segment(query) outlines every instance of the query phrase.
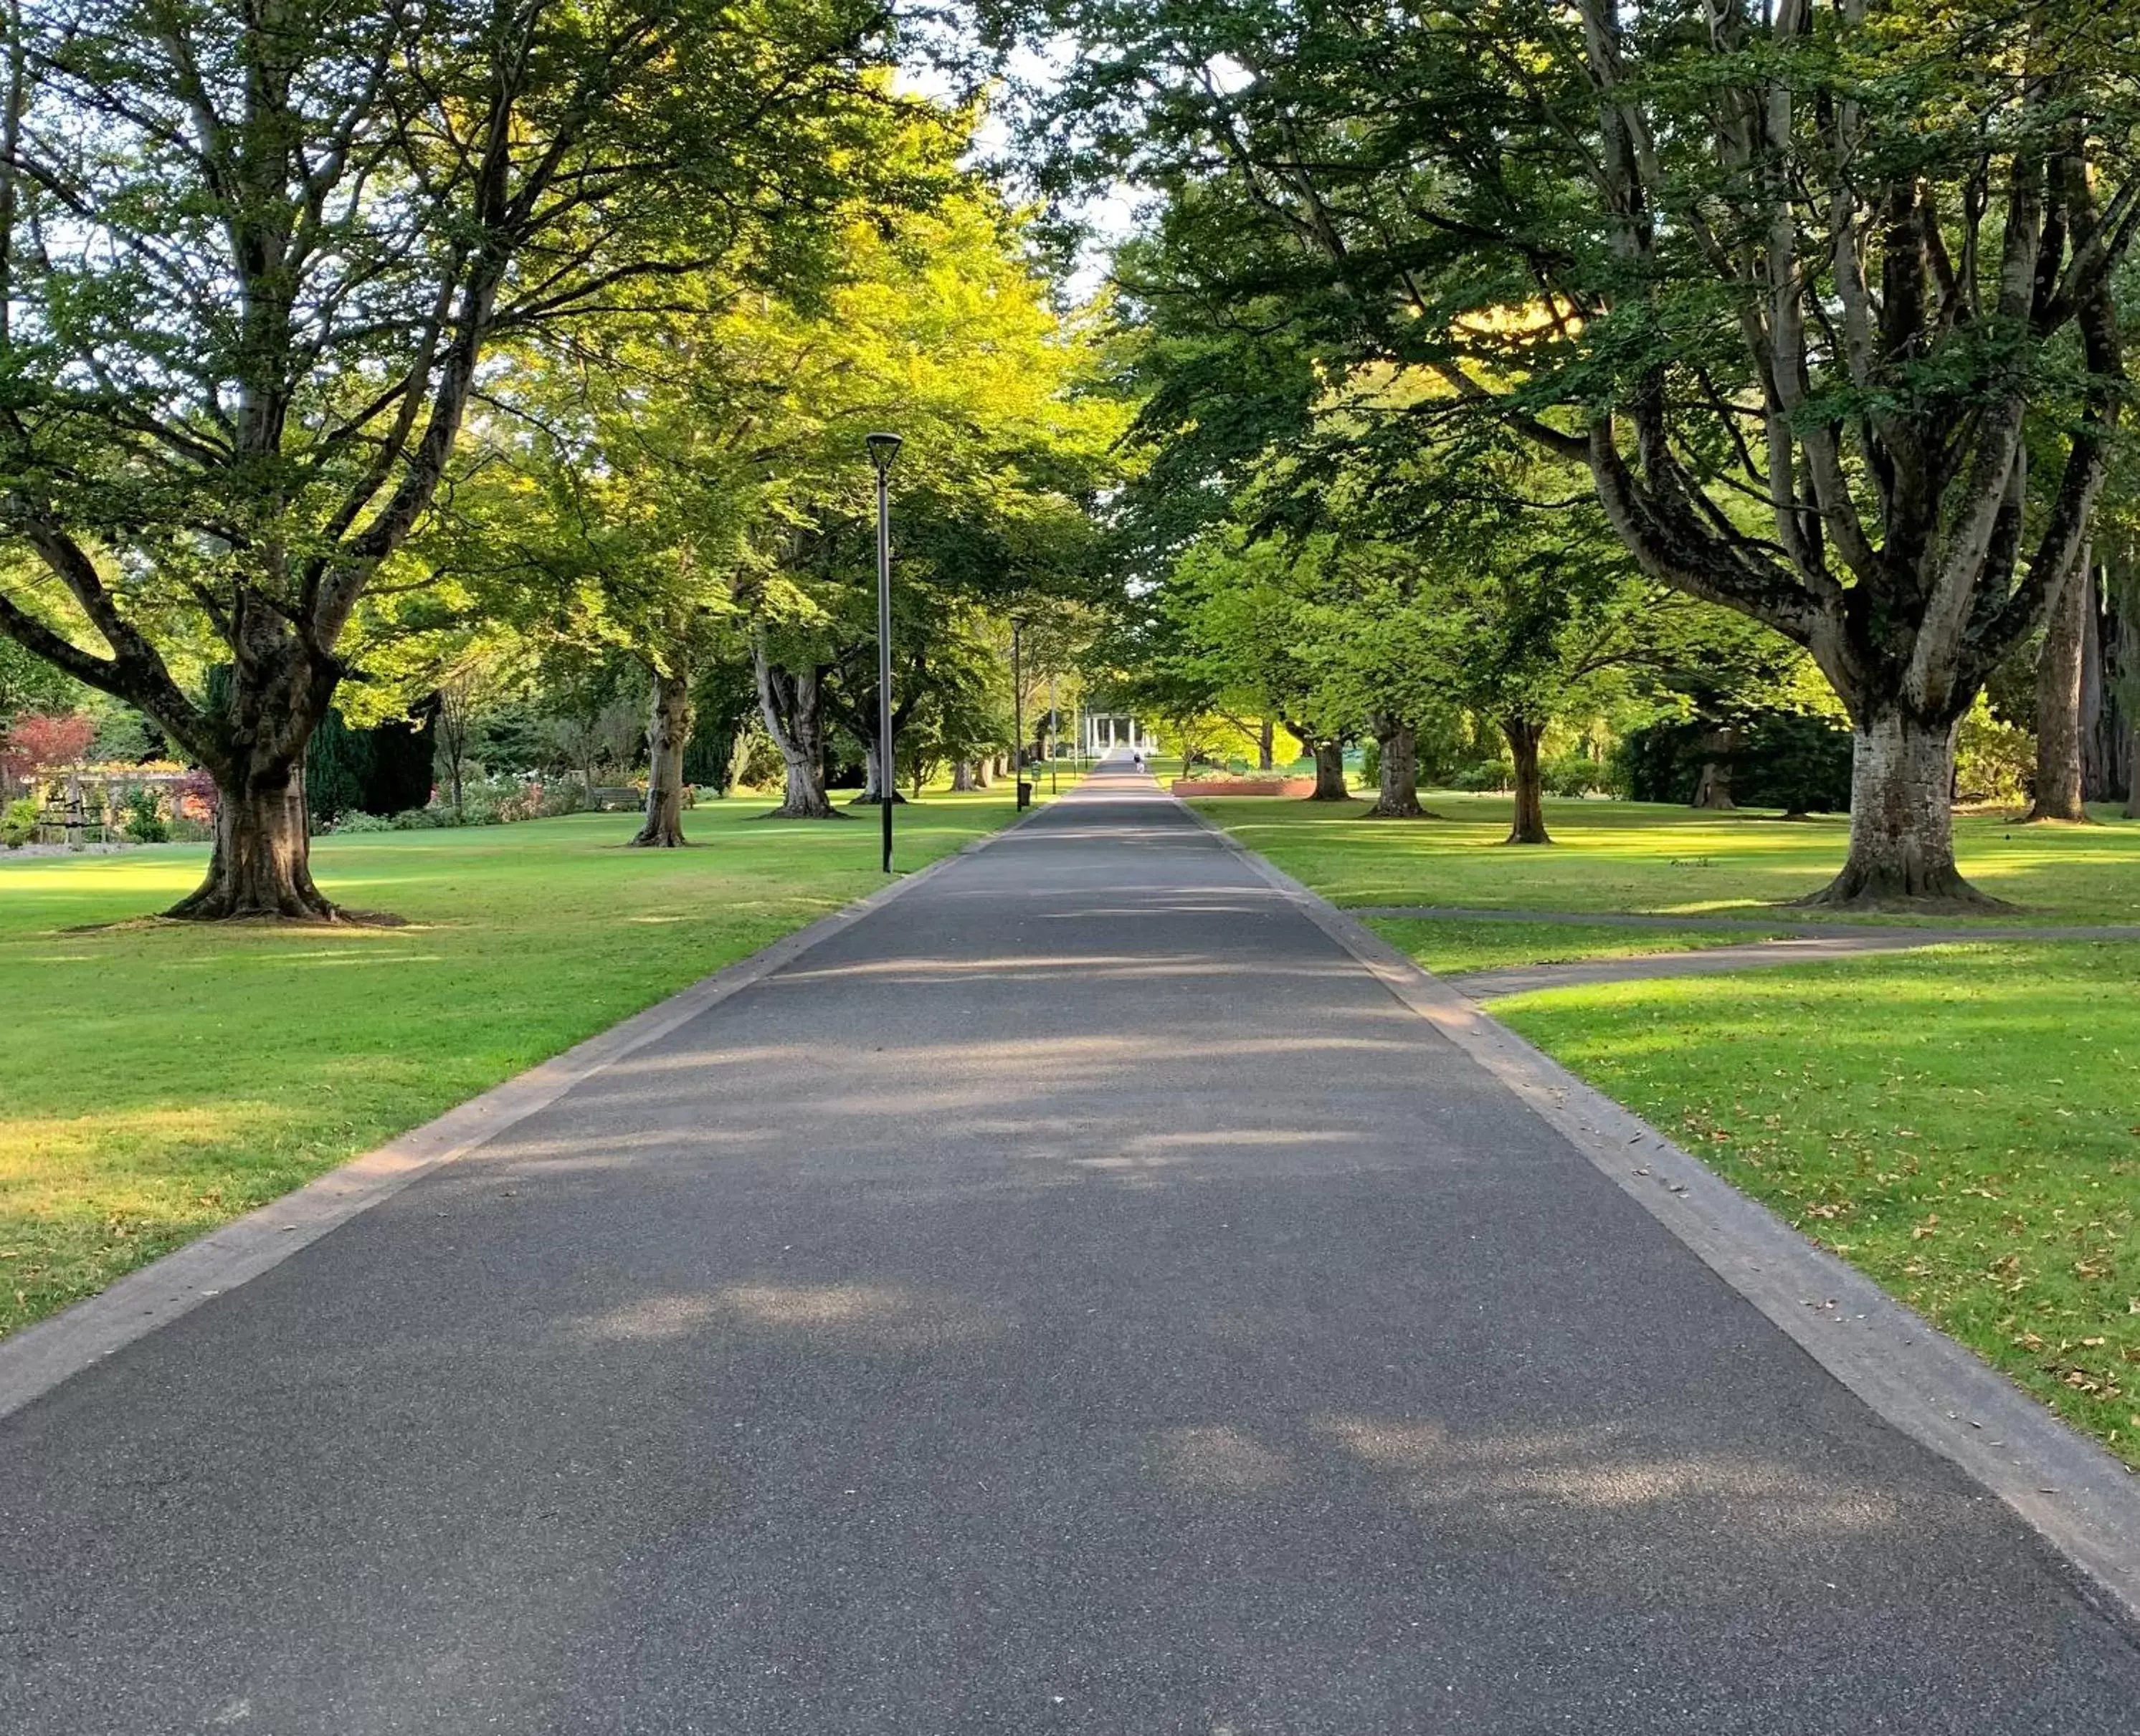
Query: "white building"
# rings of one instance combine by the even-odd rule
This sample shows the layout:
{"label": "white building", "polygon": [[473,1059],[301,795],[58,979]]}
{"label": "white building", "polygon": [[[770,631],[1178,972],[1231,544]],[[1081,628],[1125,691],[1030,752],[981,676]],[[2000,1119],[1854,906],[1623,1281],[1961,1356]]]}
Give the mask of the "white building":
{"label": "white building", "polygon": [[1097,756],[1116,747],[1131,748],[1150,753],[1156,751],[1156,740],[1133,714],[1089,712],[1083,716],[1083,743],[1087,754]]}

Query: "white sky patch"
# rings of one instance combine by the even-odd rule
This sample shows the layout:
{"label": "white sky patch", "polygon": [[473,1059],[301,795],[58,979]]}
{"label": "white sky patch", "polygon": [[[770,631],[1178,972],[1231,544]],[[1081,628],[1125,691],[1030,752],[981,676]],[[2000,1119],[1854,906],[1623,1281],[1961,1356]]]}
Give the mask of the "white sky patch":
{"label": "white sky patch", "polygon": [[[1114,249],[1140,228],[1141,198],[1128,183],[1117,183],[1107,189],[1066,204],[1065,213],[1086,228],[1088,236],[1062,288],[1072,306],[1084,306],[1101,292],[1110,275]],[[1008,78],[1018,86],[1048,88],[1058,83],[1076,55],[1075,43],[1066,36],[1038,47],[1021,43],[1012,51],[1006,66]],[[1014,154],[1012,126],[999,101],[987,105],[975,133],[969,161],[976,164],[1004,162]],[[942,69],[922,61],[902,65],[896,77],[900,89],[944,103],[955,102],[960,94]],[[1225,76],[1247,81],[1247,72],[1227,61]]]}

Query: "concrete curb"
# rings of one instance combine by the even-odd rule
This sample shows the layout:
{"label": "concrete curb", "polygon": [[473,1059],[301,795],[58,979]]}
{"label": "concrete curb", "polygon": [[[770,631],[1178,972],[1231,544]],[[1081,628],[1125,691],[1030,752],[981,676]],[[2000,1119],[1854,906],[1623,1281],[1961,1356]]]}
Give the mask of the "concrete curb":
{"label": "concrete curb", "polygon": [[961,857],[997,843],[1047,811],[1038,805],[1010,823],[822,918],[422,1125],[120,1278],[104,1290],[0,1341],[0,1419],[20,1409],[77,1373],[207,1302],[252,1279],[446,1163],[467,1155],[555,1101],[570,1089],[789,964]]}
{"label": "concrete curb", "polygon": [[1625,1108],[1587,1084],[1352,918],[1257,855],[1200,812],[1185,810],[1422,1018],[1500,1081],[1877,1415],[1912,1439],[1953,1462],[2015,1511],[2076,1568],[2082,1585],[2128,1626],[2140,1626],[2140,1478],[1960,1344],[1933,1327],[1853,1268],[1814,1245]]}

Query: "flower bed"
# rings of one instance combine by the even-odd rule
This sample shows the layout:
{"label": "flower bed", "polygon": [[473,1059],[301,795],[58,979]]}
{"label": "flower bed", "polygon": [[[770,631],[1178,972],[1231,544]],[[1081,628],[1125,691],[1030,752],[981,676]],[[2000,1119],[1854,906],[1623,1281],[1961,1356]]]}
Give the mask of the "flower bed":
{"label": "flower bed", "polygon": [[1176,778],[1171,785],[1171,793],[1176,797],[1305,797],[1313,795],[1316,786],[1313,777],[1273,777],[1252,778]]}

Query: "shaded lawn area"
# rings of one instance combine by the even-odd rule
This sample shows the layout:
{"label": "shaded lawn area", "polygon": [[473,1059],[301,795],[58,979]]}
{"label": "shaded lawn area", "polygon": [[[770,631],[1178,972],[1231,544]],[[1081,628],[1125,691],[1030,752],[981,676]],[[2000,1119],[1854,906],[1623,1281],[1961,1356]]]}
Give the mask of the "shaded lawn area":
{"label": "shaded lawn area", "polygon": [[2140,949],[2130,943],[1968,945],[1731,975],[1549,990],[1497,1003],[1494,1014],[1664,1130],[2140,1467]]}
{"label": "shaded lawn area", "polygon": [[[851,823],[764,821],[767,798],[738,797],[688,813],[689,851],[628,851],[636,815],[585,815],[496,827],[323,837],[315,841],[315,875],[336,902],[406,918],[402,929],[292,929],[150,924],[86,934],[62,930],[135,918],[172,903],[199,880],[205,846],[156,846],[113,856],[0,860],[0,967],[7,1016],[0,1023],[0,1332],[14,1329],[545,1058],[881,885],[875,810]],[[1009,787],[969,795],[938,794],[898,810],[900,866],[911,870],[1009,821]]]}
{"label": "shaded lawn area", "polygon": [[[1712,816],[1672,806],[1568,800],[1545,804],[1553,847],[1507,846],[1508,797],[1422,792],[1441,821],[1363,820],[1366,805],[1241,797],[1199,798],[1193,805],[1250,846],[1340,905],[1411,904],[1578,912],[1631,912],[1687,915],[1779,915],[1770,906],[1818,890],[1841,866],[1848,840],[1843,816],[1788,821],[1751,812]],[[2022,827],[1996,818],[1962,817],[1956,823],[1962,870],[1983,890],[2025,908],[2003,921],[2140,922],[2140,825],[2104,807],[2097,827]],[[1783,911],[1779,919],[1836,919],[1836,913]],[[1543,958],[1496,957],[1495,963],[1545,962]]]}

